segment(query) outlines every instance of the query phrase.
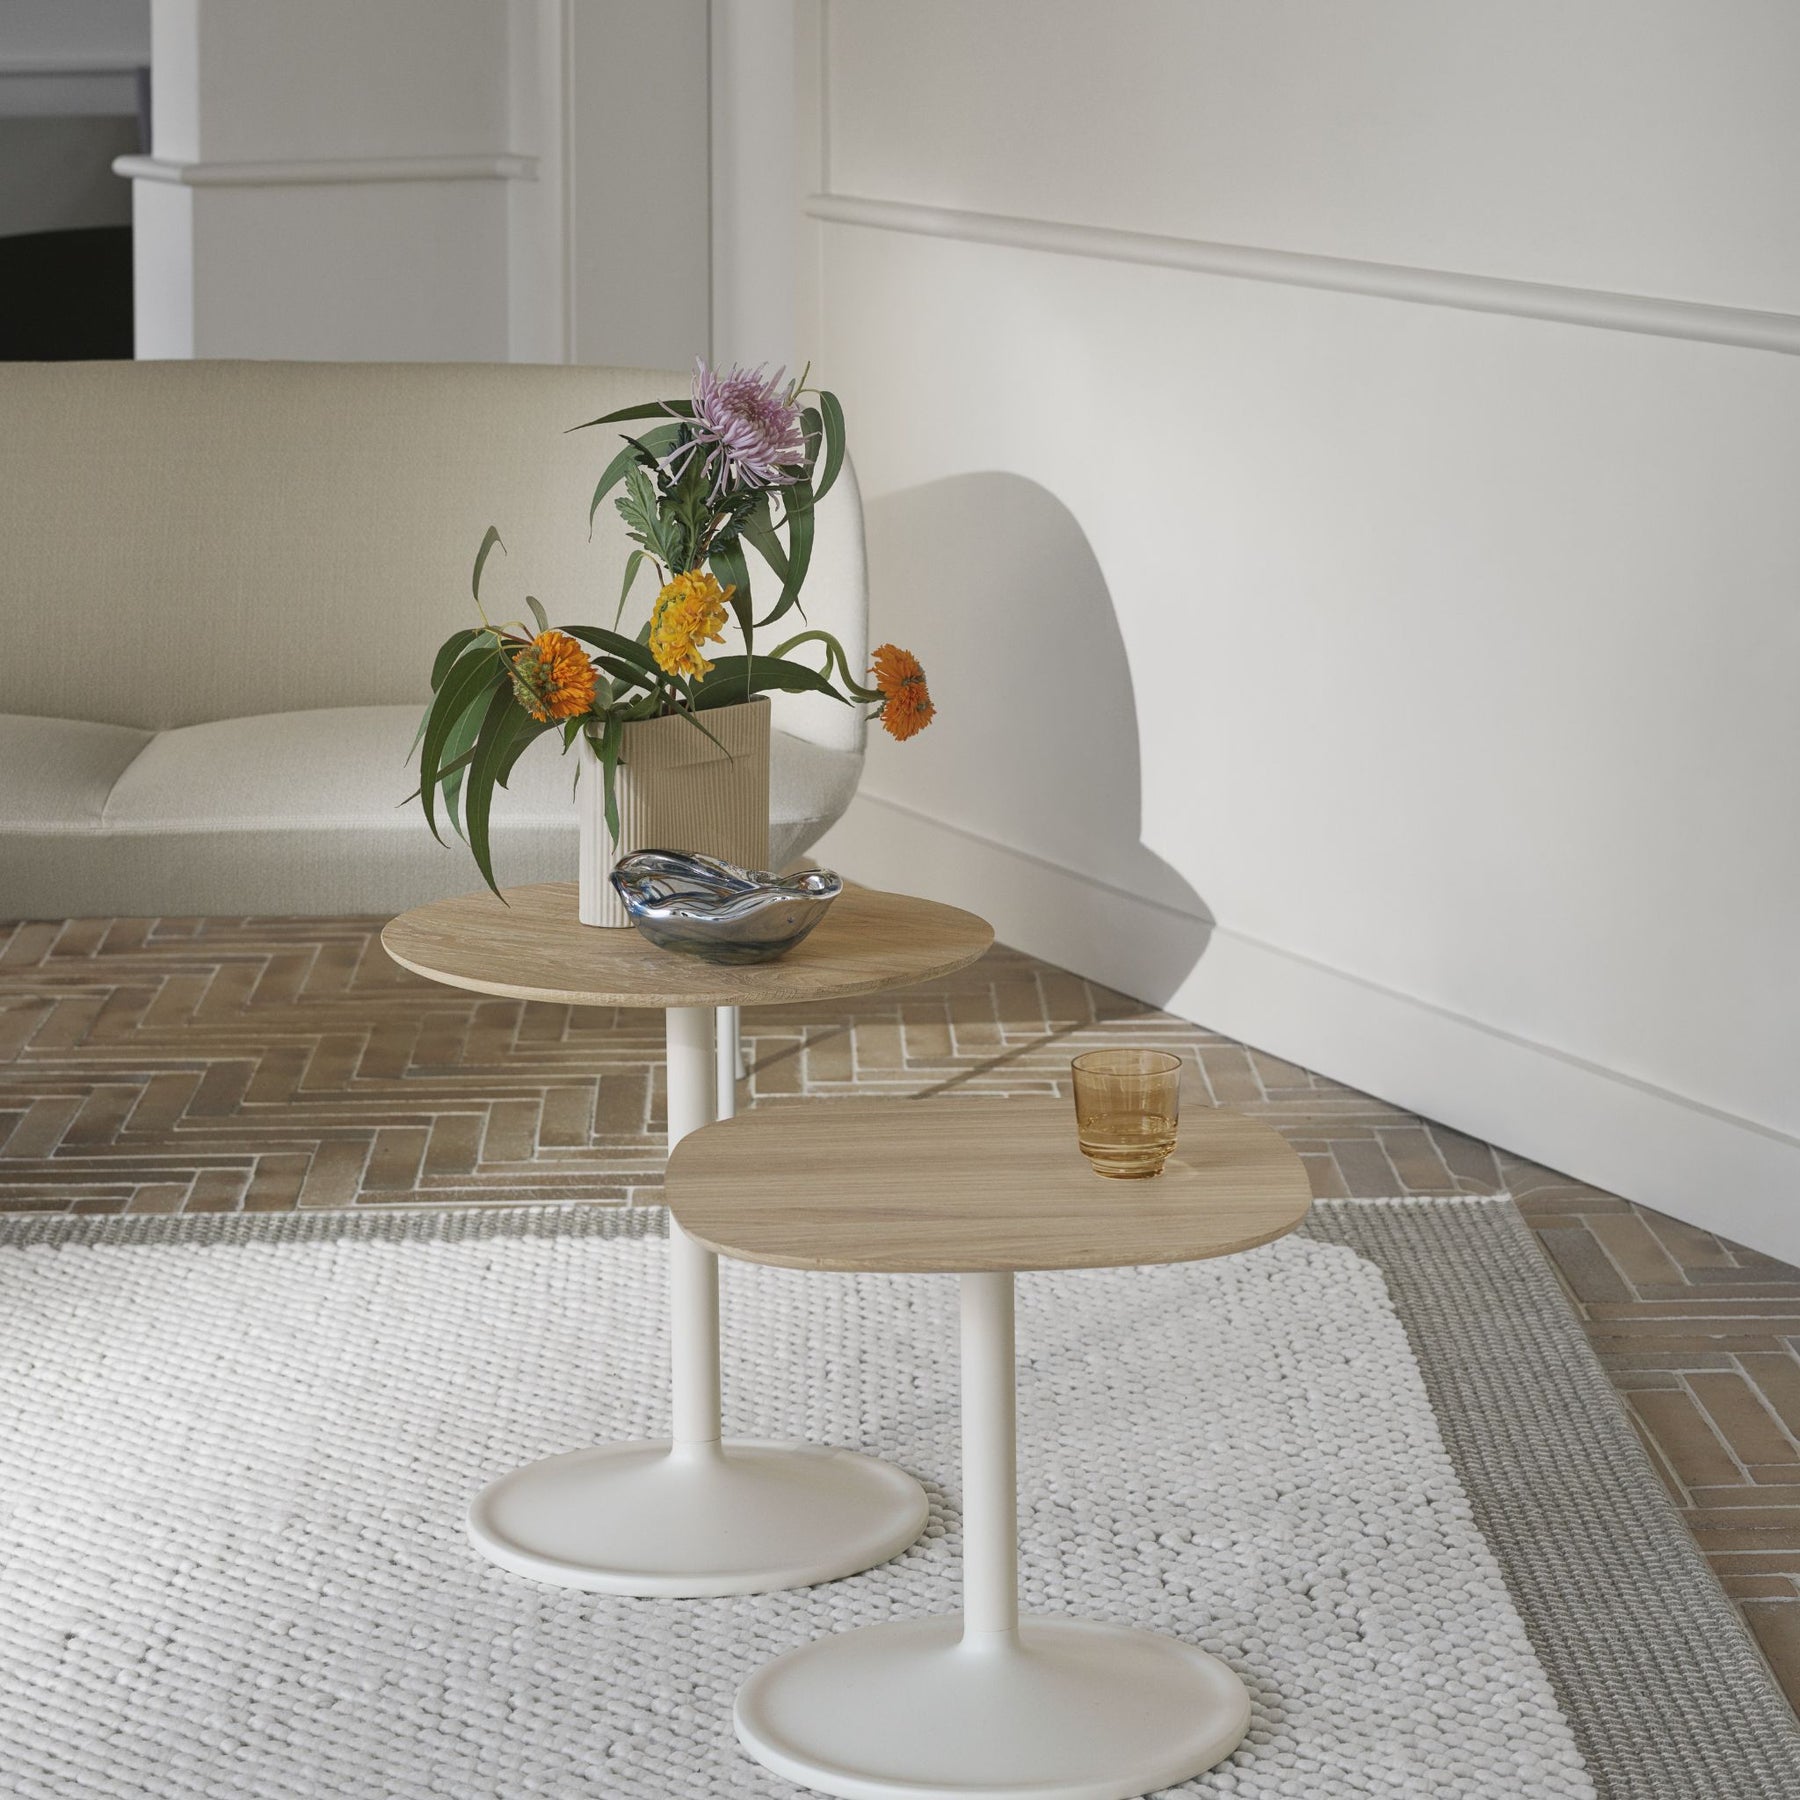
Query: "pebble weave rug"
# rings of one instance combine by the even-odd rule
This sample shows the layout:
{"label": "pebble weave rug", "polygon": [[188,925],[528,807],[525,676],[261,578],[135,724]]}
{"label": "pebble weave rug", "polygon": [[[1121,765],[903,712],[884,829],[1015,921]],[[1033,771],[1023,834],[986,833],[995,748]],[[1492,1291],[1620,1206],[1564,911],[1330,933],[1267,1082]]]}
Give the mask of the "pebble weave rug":
{"label": "pebble weave rug", "polygon": [[[19,1800],[93,1796],[686,1796],[793,1794],[738,1751],[728,1723],[734,1688],[757,1663],[820,1634],[957,1604],[955,1283],[949,1278],[817,1275],[725,1265],[728,1418],[737,1428],[848,1445],[892,1458],[921,1476],[933,1498],[927,1538],[883,1569],[811,1590],[738,1599],[650,1602],[562,1592],[502,1574],[468,1551],[460,1515],[482,1482],[535,1455],[666,1427],[664,1246],[654,1213],[579,1212],[238,1222],[196,1231],[22,1234],[0,1260],[0,1761]],[[1470,1800],[1703,1793],[1649,1767],[1641,1789],[1580,1740],[1478,1516],[1379,1268],[1316,1233],[1208,1265],[1021,1277],[1019,1297],[1023,1606],[1149,1626],[1201,1644],[1240,1670],[1256,1705],[1249,1740],[1229,1763],[1181,1791],[1246,1797],[1465,1796]],[[1720,1795],[1778,1795],[1780,1740],[1751,1743]],[[1680,1660],[1687,1619],[1676,1605],[1657,1623]]]}

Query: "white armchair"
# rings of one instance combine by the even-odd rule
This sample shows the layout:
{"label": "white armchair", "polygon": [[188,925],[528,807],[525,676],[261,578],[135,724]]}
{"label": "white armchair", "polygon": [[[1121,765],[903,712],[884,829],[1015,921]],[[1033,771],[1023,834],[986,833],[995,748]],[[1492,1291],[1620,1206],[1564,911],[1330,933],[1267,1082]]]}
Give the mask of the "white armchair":
{"label": "white armchair", "polygon": [[[508,555],[491,559],[482,586],[492,617],[521,617],[530,592],[556,617],[610,621],[628,544],[609,503],[583,528],[596,476],[614,447],[610,428],[568,435],[569,427],[633,402],[685,391],[686,375],[598,368],[481,365],[176,362],[0,365],[0,598],[8,625],[0,673],[0,916],[390,913],[479,884],[463,846],[439,847],[406,797],[413,784],[407,760],[436,643],[474,617],[469,565],[488,523],[498,525]],[[849,804],[861,772],[862,714],[819,696],[774,696],[771,860],[801,855]],[[495,865],[505,883],[571,878],[576,864],[571,766],[544,744],[528,754],[494,810]],[[820,509],[806,613],[840,637],[855,667],[867,666],[867,599],[860,502],[849,467]]]}

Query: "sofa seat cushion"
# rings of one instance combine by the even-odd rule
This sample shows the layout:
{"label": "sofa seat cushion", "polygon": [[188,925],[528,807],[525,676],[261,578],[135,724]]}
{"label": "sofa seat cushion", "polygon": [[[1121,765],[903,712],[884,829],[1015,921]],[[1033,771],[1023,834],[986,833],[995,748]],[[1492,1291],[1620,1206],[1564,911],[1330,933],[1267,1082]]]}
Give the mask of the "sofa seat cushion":
{"label": "sofa seat cushion", "polygon": [[155,735],[147,731],[82,721],[0,714],[0,835],[94,833],[103,829],[103,813],[116,783]]}
{"label": "sofa seat cushion", "polygon": [[[0,917],[390,913],[478,887],[480,879],[467,849],[445,823],[446,845],[434,841],[415,802],[408,754],[422,708],[372,705],[246,717],[133,736],[130,747],[112,729],[63,721],[8,720],[0,749],[10,785],[30,789],[10,797],[0,829]],[[496,871],[504,884],[568,878],[575,868],[577,832],[569,794],[572,771],[547,748],[527,754],[495,805],[492,832]],[[19,725],[70,733],[70,742],[91,746],[80,782],[22,759],[10,747]],[[96,731],[107,731],[113,762],[104,761]]]}
{"label": "sofa seat cushion", "polygon": [[[432,838],[410,793],[415,784],[409,752],[421,710],[413,706],[371,706],[284,713],[217,721],[153,734],[111,726],[0,715],[0,917],[391,913],[479,886],[472,857],[446,822],[443,846]],[[496,874],[504,885],[573,878],[578,836],[572,799],[573,766],[546,743],[529,750],[495,801],[492,830]],[[807,848],[848,804],[860,773],[860,753],[825,749],[773,732],[771,859],[778,867]]]}
{"label": "sofa seat cushion", "polygon": [[[370,706],[283,713],[211,722],[159,732],[118,780],[106,810],[106,826],[115,833],[310,831],[348,829],[430,837],[418,805],[406,801],[417,785],[410,749],[423,709],[409,706]],[[496,794],[495,826],[571,824],[571,769],[560,765],[552,747],[539,745],[522,757],[508,788]]]}

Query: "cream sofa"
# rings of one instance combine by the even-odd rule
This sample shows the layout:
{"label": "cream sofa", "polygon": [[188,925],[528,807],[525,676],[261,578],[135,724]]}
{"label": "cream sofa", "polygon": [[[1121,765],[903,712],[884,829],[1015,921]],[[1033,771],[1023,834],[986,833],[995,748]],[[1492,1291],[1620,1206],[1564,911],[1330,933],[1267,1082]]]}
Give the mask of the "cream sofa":
{"label": "cream sofa", "polygon": [[[628,544],[609,501],[587,529],[590,496],[619,428],[568,428],[635,401],[686,391],[684,375],[573,366],[170,362],[0,365],[0,486],[6,631],[0,666],[0,916],[385,913],[479,885],[465,846],[436,844],[414,803],[408,757],[437,643],[476,618],[469,569],[486,526],[498,525],[507,553],[489,561],[482,596],[495,622],[525,617],[524,594],[539,596],[553,617],[611,624]],[[772,861],[799,855],[847,805],[861,772],[862,716],[820,696],[775,697]],[[531,749],[494,809],[495,864],[503,884],[572,877],[576,845],[571,768],[548,738]],[[867,658],[866,591],[860,507],[849,469],[821,507],[806,613],[840,635],[854,664]]]}

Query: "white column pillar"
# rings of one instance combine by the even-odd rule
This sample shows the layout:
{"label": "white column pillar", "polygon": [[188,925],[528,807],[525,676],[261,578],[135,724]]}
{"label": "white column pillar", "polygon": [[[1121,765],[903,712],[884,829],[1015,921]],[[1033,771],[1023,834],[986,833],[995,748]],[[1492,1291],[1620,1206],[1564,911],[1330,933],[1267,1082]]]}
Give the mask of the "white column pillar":
{"label": "white column pillar", "polygon": [[[717,1456],[721,1434],[718,1258],[694,1240],[670,1217],[672,1437],[677,1455]],[[714,1019],[710,1007],[673,1007],[666,1011],[668,1144],[671,1152],[683,1137],[714,1119]]]}
{"label": "white column pillar", "polygon": [[968,1273],[961,1276],[961,1388],[963,1479],[963,1646],[973,1649],[1005,1649],[1018,1644],[1017,1555],[1016,1388],[1014,1332],[1014,1279],[1011,1273]]}
{"label": "white column pillar", "polygon": [[512,340],[511,184],[535,176],[535,159],[516,145],[512,65],[533,39],[517,0],[309,0],[303,7],[229,0],[152,0],[152,151],[114,164],[136,183],[138,355],[368,360],[506,360]]}

